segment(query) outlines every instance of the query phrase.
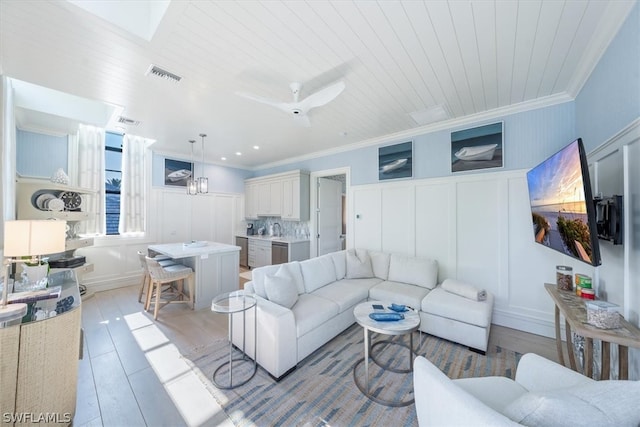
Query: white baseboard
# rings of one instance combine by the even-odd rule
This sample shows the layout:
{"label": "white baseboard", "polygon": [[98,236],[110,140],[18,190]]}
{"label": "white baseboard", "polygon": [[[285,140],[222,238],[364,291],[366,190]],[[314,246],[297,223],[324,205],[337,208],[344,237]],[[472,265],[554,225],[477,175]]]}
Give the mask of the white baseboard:
{"label": "white baseboard", "polygon": [[498,309],[494,309],[492,323],[498,325],[526,332],[551,338],[555,339],[555,327],[554,322],[543,319],[530,316],[522,315],[522,313],[515,313]]}

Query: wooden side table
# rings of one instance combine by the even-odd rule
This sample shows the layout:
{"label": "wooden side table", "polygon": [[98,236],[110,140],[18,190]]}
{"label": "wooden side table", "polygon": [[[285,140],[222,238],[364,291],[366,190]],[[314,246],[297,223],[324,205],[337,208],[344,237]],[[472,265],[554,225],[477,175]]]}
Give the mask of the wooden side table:
{"label": "wooden side table", "polygon": [[544,284],[545,288],[555,303],[555,329],[557,350],[560,364],[565,365],[560,327],[560,313],[565,319],[566,346],[571,369],[577,371],[577,367],[572,342],[572,331],[585,338],[585,353],[584,360],[586,376],[593,377],[593,339],[601,340],[602,367],[601,380],[609,380],[610,373],[611,343],[618,344],[618,362],[619,380],[628,380],[628,347],[640,348],[640,329],[624,319],[621,319],[621,327],[614,329],[601,329],[587,323],[587,316],[584,299],[569,291],[560,291],[555,284]]}

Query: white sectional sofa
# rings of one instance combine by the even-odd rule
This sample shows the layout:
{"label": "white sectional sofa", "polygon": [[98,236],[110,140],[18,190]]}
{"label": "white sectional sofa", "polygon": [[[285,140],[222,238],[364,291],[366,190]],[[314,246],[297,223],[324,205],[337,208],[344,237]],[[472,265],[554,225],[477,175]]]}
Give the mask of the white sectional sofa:
{"label": "white sectional sofa", "polygon": [[[359,249],[332,253],[303,261],[257,268],[253,270],[252,281],[245,284],[245,291],[256,294],[257,308],[246,313],[248,326],[253,324],[253,314],[257,313],[257,362],[275,378],[281,378],[296,366],[303,359],[354,323],[353,309],[359,303],[369,300],[379,300],[402,304],[418,309],[421,317],[420,329],[427,333],[463,344],[482,352],[486,351],[491,324],[493,296],[486,292],[486,299],[480,301],[449,292],[437,284],[437,261]],[[243,341],[243,323],[235,319],[231,333],[235,346],[241,346]],[[253,357],[253,329],[249,326],[244,337],[247,354]]]}

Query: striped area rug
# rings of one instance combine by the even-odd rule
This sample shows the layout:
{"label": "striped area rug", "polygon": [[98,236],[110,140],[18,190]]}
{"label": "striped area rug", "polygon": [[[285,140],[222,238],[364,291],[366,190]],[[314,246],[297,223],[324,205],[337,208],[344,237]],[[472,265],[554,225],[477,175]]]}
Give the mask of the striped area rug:
{"label": "striped area rug", "polygon": [[[363,329],[355,324],[302,361],[294,371],[279,382],[275,382],[260,366],[256,376],[246,384],[231,390],[220,390],[211,383],[211,376],[217,367],[228,359],[228,344],[222,341],[200,349],[193,354],[184,356],[201,370],[203,381],[236,426],[418,426],[414,404],[394,409],[374,402],[363,395],[354,383],[354,366],[363,356]],[[417,353],[426,357],[451,378],[458,378],[497,375],[513,378],[521,354],[495,346],[489,349],[486,356],[469,351],[466,347],[424,334],[414,333],[414,346],[418,347]],[[383,370],[376,364],[370,362],[370,389],[376,396],[386,399],[409,400],[413,398],[412,374],[399,374]],[[382,343],[374,347],[373,351],[381,365],[387,363],[396,368],[408,368],[409,350],[401,345]],[[244,362],[234,365],[233,377],[239,380],[245,377],[253,363]],[[360,378],[364,378],[364,364],[359,364],[355,374]],[[373,343],[389,337],[373,334]],[[217,378],[227,378],[223,369]],[[402,342],[408,343],[408,336]]]}

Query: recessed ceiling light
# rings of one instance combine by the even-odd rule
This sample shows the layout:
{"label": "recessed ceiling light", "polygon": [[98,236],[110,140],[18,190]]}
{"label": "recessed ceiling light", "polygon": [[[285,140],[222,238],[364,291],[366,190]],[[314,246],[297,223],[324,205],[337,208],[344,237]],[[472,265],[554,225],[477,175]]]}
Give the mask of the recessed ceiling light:
{"label": "recessed ceiling light", "polygon": [[235,153],[237,156],[241,156],[243,154],[241,152],[237,152]]}
{"label": "recessed ceiling light", "polygon": [[258,150],[261,148],[257,145],[254,145],[253,148],[254,150]]}
{"label": "recessed ceiling light", "polygon": [[346,137],[347,136],[347,132],[346,131],[343,131],[339,132],[339,135],[343,137]]}
{"label": "recessed ceiling light", "polygon": [[227,159],[227,158],[223,156],[222,158],[221,156],[221,160],[223,161],[226,161]]}

